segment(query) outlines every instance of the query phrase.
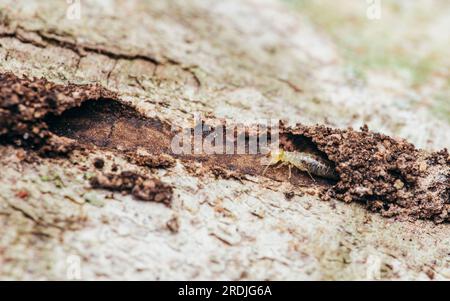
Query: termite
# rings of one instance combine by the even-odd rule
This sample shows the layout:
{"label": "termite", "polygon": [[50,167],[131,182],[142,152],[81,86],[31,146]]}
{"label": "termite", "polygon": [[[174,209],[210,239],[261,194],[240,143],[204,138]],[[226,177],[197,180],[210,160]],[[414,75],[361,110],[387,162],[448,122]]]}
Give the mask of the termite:
{"label": "termite", "polygon": [[331,165],[326,163],[319,159],[315,156],[311,154],[303,152],[290,152],[279,149],[281,150],[271,151],[270,156],[271,160],[267,165],[263,172],[263,176],[268,168],[272,165],[282,162],[279,167],[286,165],[288,165],[289,169],[289,180],[291,176],[291,170],[292,166],[293,166],[302,171],[307,172],[310,177],[314,180],[313,175],[325,178],[334,180],[338,180],[338,176],[334,169]]}

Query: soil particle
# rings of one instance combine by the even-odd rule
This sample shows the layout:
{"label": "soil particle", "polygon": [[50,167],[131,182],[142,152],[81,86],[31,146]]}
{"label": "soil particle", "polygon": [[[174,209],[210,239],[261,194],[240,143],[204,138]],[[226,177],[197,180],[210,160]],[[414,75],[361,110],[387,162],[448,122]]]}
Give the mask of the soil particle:
{"label": "soil particle", "polygon": [[125,171],[118,174],[113,174],[111,173],[98,175],[91,178],[90,183],[93,188],[98,188],[126,193],[131,193],[137,200],[159,202],[169,206],[171,205],[173,192],[171,187],[157,179],[151,178],[129,171]]}
{"label": "soil particle", "polygon": [[323,199],[336,198],[346,202],[359,201],[365,203],[369,209],[382,212],[383,215],[391,217],[432,219],[437,222],[450,221],[450,203],[449,195],[450,183],[450,172],[449,155],[446,149],[430,154],[416,149],[413,145],[402,139],[395,139],[382,134],[372,132],[365,126],[361,131],[334,129],[319,125],[311,127],[297,125],[296,127],[283,129],[284,134],[305,137],[312,140],[319,150],[325,154],[327,158],[335,163],[340,179],[334,187],[321,195]]}
{"label": "soil particle", "polygon": [[119,170],[119,166],[117,164],[113,163],[113,165],[111,167],[111,171],[113,172],[117,172]]}
{"label": "soil particle", "polygon": [[241,181],[245,179],[245,175],[242,173],[234,171],[218,166],[208,166],[208,168],[211,172],[216,178],[228,179],[232,179],[236,180]]}
{"label": "soil particle", "polygon": [[290,201],[295,195],[295,193],[291,191],[289,192],[284,193],[286,199]]}
{"label": "soil particle", "polygon": [[38,149],[42,154],[49,155],[65,153],[69,152],[73,147],[69,140],[65,138],[56,136],[50,132],[44,118],[48,114],[58,115],[70,108],[78,106],[83,102],[88,99],[113,98],[114,94],[96,85],[75,85],[71,84],[63,85],[54,84],[44,79],[30,79],[26,77],[20,78],[10,73],[0,74],[0,142]]}
{"label": "soil particle", "polygon": [[173,233],[178,233],[179,231],[180,226],[179,224],[179,220],[177,216],[173,216],[166,224],[168,229]]}
{"label": "soil particle", "polygon": [[94,167],[101,170],[101,168],[102,170],[105,164],[104,160],[100,158],[95,158],[93,163]]}

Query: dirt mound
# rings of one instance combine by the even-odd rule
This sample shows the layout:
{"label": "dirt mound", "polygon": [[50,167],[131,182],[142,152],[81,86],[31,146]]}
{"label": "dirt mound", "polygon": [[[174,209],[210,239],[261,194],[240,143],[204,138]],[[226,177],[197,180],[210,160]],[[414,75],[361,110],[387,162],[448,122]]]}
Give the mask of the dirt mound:
{"label": "dirt mound", "polygon": [[356,201],[362,201],[372,210],[381,211],[384,216],[397,216],[427,219],[431,219],[437,222],[450,221],[450,199],[450,156],[446,149],[430,154],[416,149],[413,145],[402,139],[395,139],[385,135],[369,131],[367,127],[363,127],[360,131],[334,129],[322,126],[308,127],[300,125],[284,130],[289,135],[306,137],[312,140],[319,150],[326,154],[329,159],[335,163],[340,179],[335,186],[322,196],[325,200],[333,197],[347,202]]}
{"label": "dirt mound", "polygon": [[[66,153],[75,145],[105,148],[122,153],[133,163],[144,166],[166,168],[174,163],[173,158],[178,158],[189,168],[199,174],[209,171],[220,176],[232,176],[237,178],[241,175],[262,176],[261,154],[223,155],[219,154],[177,155],[171,153],[170,144],[174,135],[170,125],[155,118],[146,118],[132,108],[121,103],[114,94],[98,86],[84,85],[57,85],[42,79],[19,78],[11,74],[0,74],[0,142],[39,150],[41,154],[47,155]],[[447,149],[432,154],[418,150],[407,141],[372,132],[365,127],[358,131],[351,129],[334,129],[319,125],[288,127],[281,125],[280,142],[282,148],[289,151],[300,151],[314,154],[330,164],[339,176],[339,180],[320,179],[312,180],[307,174],[294,169],[292,177],[288,177],[287,167],[269,170],[264,176],[280,181],[289,181],[296,186],[314,186],[323,191],[322,199],[336,198],[346,202],[356,201],[365,203],[368,208],[388,216],[429,219],[439,222],[450,221],[450,159]],[[138,198],[168,203],[170,193],[162,197],[159,190],[169,192],[157,180],[145,179],[138,175],[130,174],[112,175],[99,176],[90,183],[95,187],[130,192]]]}

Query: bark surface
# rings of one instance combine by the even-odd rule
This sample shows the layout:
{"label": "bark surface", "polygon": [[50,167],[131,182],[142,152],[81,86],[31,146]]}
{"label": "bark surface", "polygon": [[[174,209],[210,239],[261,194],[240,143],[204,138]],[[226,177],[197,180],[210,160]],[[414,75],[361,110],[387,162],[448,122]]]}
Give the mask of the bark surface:
{"label": "bark surface", "polygon": [[[184,160],[148,156],[145,148],[134,149],[131,154],[126,144],[108,148],[92,142],[105,136],[117,141],[139,141],[145,134],[157,137],[166,124],[192,127],[193,114],[201,113],[206,117],[222,118],[228,122],[250,122],[272,118],[305,125],[322,124],[334,127],[360,126],[367,121],[372,130],[409,139],[419,147],[434,151],[448,146],[449,125],[436,119],[426,120],[428,127],[416,129],[417,120],[424,120],[426,114],[420,110],[385,106],[408,88],[377,86],[371,83],[355,84],[356,79],[346,73],[342,59],[333,42],[300,13],[292,11],[286,4],[273,1],[82,1],[80,20],[68,18],[68,5],[63,1],[0,1],[0,72],[24,78],[44,78],[53,92],[55,85],[62,85],[60,104],[68,97],[78,103],[49,110],[57,115],[87,99],[113,99],[135,108],[149,120],[156,120],[149,131],[136,120],[142,131],[132,136],[122,115],[112,120],[118,129],[113,137],[109,118],[84,119],[83,138],[91,136],[92,148],[72,148],[66,157],[42,157],[32,148],[27,148],[23,135],[7,138],[14,142],[0,147],[0,279],[78,279],[212,280],[381,279],[450,279],[450,229],[448,223],[436,224],[431,221],[390,218],[368,211],[361,203],[319,199],[319,191],[334,184],[326,181],[311,182],[306,175],[294,176],[294,181],[287,181],[287,174],[263,177],[249,165],[244,176],[200,160]],[[51,150],[66,154],[67,139],[59,137],[51,138]],[[410,132],[430,137],[423,146]],[[29,133],[27,119],[20,119],[24,124],[15,133]],[[444,174],[448,178],[448,159],[442,155]],[[34,138],[44,138],[39,127]],[[110,172],[125,176],[116,178]],[[82,133],[74,127],[72,133]]]}

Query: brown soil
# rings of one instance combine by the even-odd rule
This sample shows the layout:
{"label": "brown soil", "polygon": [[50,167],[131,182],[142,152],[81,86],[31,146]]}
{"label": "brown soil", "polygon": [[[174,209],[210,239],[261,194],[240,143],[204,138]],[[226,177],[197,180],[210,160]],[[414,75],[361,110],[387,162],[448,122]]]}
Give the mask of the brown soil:
{"label": "brown soil", "polygon": [[[180,159],[193,173],[200,174],[209,171],[218,176],[240,178],[250,175],[257,176],[262,174],[261,155],[176,155],[171,153],[170,143],[175,133],[171,131],[170,125],[157,119],[145,118],[135,110],[115,100],[115,95],[97,86],[56,85],[41,79],[20,79],[11,74],[2,74],[0,78],[0,136],[2,142],[39,150],[43,155],[66,153],[75,145],[87,148],[98,147],[120,152],[133,163],[143,166],[165,168],[174,164],[174,158]],[[447,150],[430,154],[416,149],[408,142],[372,132],[365,128],[360,131],[336,129],[320,126],[305,126],[287,127],[283,125],[280,134],[282,148],[291,151],[303,151],[310,152],[335,165],[339,178],[337,183],[328,179],[311,180],[308,175],[295,169],[290,180],[286,168],[269,169],[266,176],[278,181],[289,181],[296,186],[311,186],[321,188],[323,199],[337,198],[346,202],[356,201],[365,203],[369,209],[382,212],[385,216],[429,219],[439,222],[449,221],[450,199],[450,158]],[[130,173],[101,175],[93,179],[91,183],[94,187],[129,192],[139,199],[170,203],[171,189],[157,180]],[[247,138],[252,133],[246,133]]]}

